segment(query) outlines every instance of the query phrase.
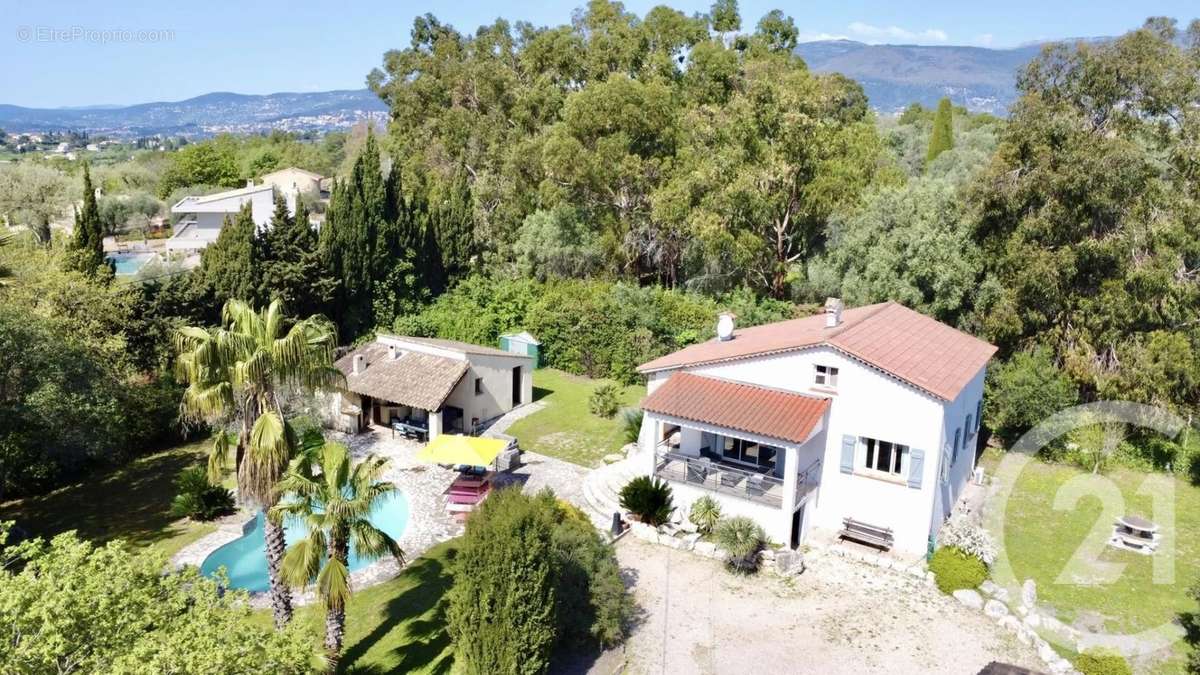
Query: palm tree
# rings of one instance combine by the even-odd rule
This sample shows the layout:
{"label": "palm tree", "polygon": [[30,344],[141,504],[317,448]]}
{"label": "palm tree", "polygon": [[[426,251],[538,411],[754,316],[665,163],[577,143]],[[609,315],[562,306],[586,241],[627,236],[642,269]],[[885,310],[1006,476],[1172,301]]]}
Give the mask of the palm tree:
{"label": "palm tree", "polygon": [[380,481],[388,460],[371,456],[352,466],[348,449],[342,444],[330,442],[320,446],[310,455],[303,454],[294,459],[288,472],[279,483],[280,491],[293,496],[271,509],[268,519],[280,522],[289,517],[304,519],[308,530],[307,536],[291,545],[283,559],[283,578],[292,585],[302,587],[313,581],[326,609],[325,646],[329,671],[335,672],[339,664],[345,631],[345,607],[351,593],[348,563],[350,545],[361,558],[374,559],[390,553],[400,564],[404,565],[404,553],[393,539],[370,522],[369,516],[380,500],[396,491],[393,483]]}
{"label": "palm tree", "polygon": [[[177,374],[187,385],[181,407],[185,416],[211,423],[216,430],[208,464],[210,479],[218,483],[230,450],[230,438],[225,429],[230,422],[238,425],[235,459],[239,499],[267,510],[278,501],[277,482],[286,470],[298,442],[282,411],[277,390],[283,386],[296,386],[307,392],[330,388],[343,378],[332,363],[337,331],[324,317],[314,316],[289,324],[277,300],[260,312],[243,301],[229,300],[223,307],[220,328],[183,327],[176,332]],[[268,520],[264,528],[266,554],[274,618],[278,628],[287,624],[292,613],[290,588],[279,577],[285,546],[283,527]]]}

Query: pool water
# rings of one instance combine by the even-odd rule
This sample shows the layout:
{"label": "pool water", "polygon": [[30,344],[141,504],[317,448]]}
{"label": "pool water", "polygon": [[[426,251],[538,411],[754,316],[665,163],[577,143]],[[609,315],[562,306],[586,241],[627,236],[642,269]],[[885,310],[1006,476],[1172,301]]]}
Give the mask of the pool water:
{"label": "pool water", "polygon": [[[231,587],[254,592],[263,592],[269,589],[265,551],[264,524],[264,515],[260,512],[255,519],[251,528],[241,537],[216,549],[202,562],[201,571],[205,576],[214,576],[220,568],[224,566]],[[398,541],[405,530],[409,515],[408,501],[402,493],[396,492],[380,501],[370,516],[371,523]],[[290,545],[308,533],[303,521],[290,519],[284,522],[286,542]],[[360,569],[374,561],[361,559],[351,546],[349,565],[351,572]]]}
{"label": "pool water", "polygon": [[137,273],[140,269],[143,266],[156,256],[152,253],[111,253],[106,257],[113,262],[116,275],[132,275]]}

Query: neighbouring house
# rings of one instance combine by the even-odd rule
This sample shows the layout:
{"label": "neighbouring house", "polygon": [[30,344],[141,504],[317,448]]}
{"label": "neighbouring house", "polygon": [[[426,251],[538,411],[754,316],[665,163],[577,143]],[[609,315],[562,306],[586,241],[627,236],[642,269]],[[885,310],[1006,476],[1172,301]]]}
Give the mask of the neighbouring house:
{"label": "neighbouring house", "polygon": [[312,195],[321,196],[321,185],[324,177],[316,173],[293,167],[289,167],[263,175],[260,180],[263,185],[271,185],[285,193],[299,193],[305,195]]}
{"label": "neighbouring house", "polygon": [[846,309],[839,299],[829,299],[824,314],[737,330],[731,313],[718,318],[718,337],[645,363],[638,370],[649,378],[639,456],[643,471],[671,482],[678,505],[685,508],[702,494],[718,499],[726,515],[745,515],[757,520],[772,540],[797,548],[813,528],[837,535],[850,525],[882,536],[885,545],[910,555],[924,554],[941,524],[950,514],[974,470],[986,367],[997,347],[893,302]]}
{"label": "neighbouring house", "polygon": [[[180,217],[174,227],[174,234],[166,242],[167,251],[192,252],[201,250],[217,240],[226,218],[234,218],[245,205],[250,204],[252,218],[258,227],[264,228],[269,225],[274,207],[275,186],[269,185],[254,185],[251,180],[246,187],[203,196],[186,196],[171,207],[171,214]],[[288,198],[289,211],[294,209],[294,195],[285,194]]]}
{"label": "neighbouring house", "polygon": [[320,194],[320,186],[323,179],[320,175],[293,167],[263,175],[261,185],[247,180],[247,187],[203,196],[187,196],[171,207],[171,213],[179,217],[174,234],[166,243],[168,251],[195,252],[203,249],[216,240],[226,219],[234,217],[246,204],[250,205],[253,220],[259,228],[267,228],[272,218],[276,193],[284,196],[290,214],[295,214],[297,195]]}
{"label": "neighbouring house", "polygon": [[345,376],[345,387],[332,398],[332,409],[334,425],[350,434],[364,431],[372,425],[415,432],[419,437],[432,439],[441,433],[475,433],[484,424],[532,399],[532,357],[457,341],[379,334],[374,341],[354,349],[337,360],[335,365]]}

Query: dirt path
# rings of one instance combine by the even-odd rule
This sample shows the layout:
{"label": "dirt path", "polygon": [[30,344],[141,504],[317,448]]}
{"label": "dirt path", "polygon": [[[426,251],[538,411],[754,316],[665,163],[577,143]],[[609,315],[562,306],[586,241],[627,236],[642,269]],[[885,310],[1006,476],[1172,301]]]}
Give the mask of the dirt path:
{"label": "dirt path", "polygon": [[817,673],[861,675],[865,673],[975,673],[995,659],[1041,670],[1035,654],[977,611],[967,609],[914,578],[834,556],[811,557],[808,572],[788,581],[770,574],[739,578],[726,572],[719,562],[626,537],[617,546],[618,557],[643,614],[626,647],[629,673]]}

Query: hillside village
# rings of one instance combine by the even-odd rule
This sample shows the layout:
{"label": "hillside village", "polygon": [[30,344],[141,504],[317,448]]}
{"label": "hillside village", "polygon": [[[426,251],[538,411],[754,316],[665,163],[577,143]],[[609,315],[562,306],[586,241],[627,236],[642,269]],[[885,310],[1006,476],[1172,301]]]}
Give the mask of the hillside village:
{"label": "hillside village", "polygon": [[[778,10],[752,18],[725,0],[698,14],[661,6],[643,14],[595,0],[557,27],[504,20],[457,28],[427,13],[367,77],[368,91],[336,91],[351,112],[326,107],[319,93],[192,99],[206,114],[133,106],[165,127],[111,127],[117,108],[63,109],[46,118],[103,120],[106,127],[15,128],[0,134],[0,549],[0,672],[738,673],[753,667],[767,673],[1200,673],[1200,436],[1200,230],[1200,24],[1153,17],[1119,37],[957,55],[987,63],[993,80],[968,101],[870,80],[862,58],[912,58],[931,50],[843,41],[802,42],[801,22]],[[1011,64],[1016,90],[995,84]]]}

